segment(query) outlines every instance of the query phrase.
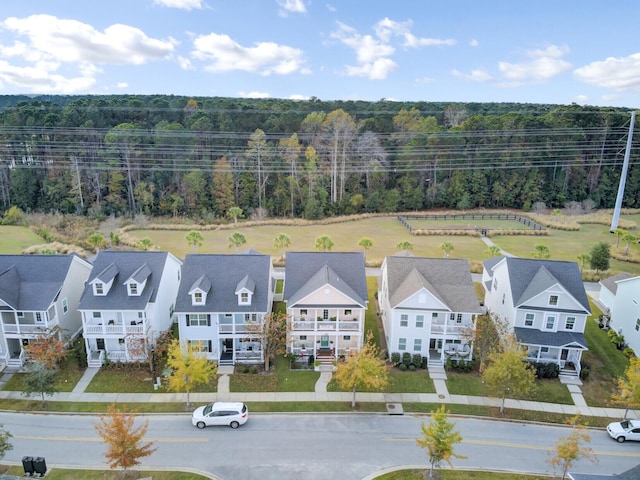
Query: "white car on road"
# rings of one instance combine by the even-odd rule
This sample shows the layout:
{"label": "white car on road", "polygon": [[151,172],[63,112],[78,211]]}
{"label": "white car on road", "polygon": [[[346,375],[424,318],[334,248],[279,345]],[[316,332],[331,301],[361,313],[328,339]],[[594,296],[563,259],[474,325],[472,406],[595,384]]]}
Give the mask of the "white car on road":
{"label": "white car on road", "polygon": [[610,423],[607,427],[607,432],[612,438],[621,443],[627,440],[640,441],[640,420],[625,420],[623,421]]}
{"label": "white car on road", "polygon": [[193,412],[192,419],[192,424],[201,429],[207,426],[218,425],[227,425],[234,429],[246,423],[248,419],[248,408],[243,402],[215,402],[198,408]]}

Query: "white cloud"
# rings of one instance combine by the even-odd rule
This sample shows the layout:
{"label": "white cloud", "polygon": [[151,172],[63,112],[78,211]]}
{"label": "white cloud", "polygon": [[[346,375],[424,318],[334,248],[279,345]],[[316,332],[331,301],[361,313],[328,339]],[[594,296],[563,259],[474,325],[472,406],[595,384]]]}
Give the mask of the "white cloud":
{"label": "white cloud", "polygon": [[278,74],[284,75],[302,71],[304,62],[302,51],[295,48],[270,42],[260,42],[251,47],[243,47],[226,35],[212,34],[198,36],[194,41],[195,50],[192,51],[192,57],[206,62],[211,61],[204,69],[213,72],[225,72],[239,70],[263,75]]}
{"label": "white cloud", "polygon": [[597,61],[574,70],[574,74],[576,78],[585,83],[599,87],[610,88],[618,92],[625,91],[640,91],[640,52],[626,57],[610,57],[602,61]]}
{"label": "white cloud", "polygon": [[254,91],[250,92],[243,92],[242,91],[238,92],[238,97],[249,98],[270,98],[271,96],[269,93],[265,92]]}
{"label": "white cloud", "polygon": [[153,3],[155,5],[159,5],[164,7],[180,9],[189,11],[193,9],[200,9],[204,8],[205,4],[202,0],[154,0]]}
{"label": "white cloud", "polygon": [[276,0],[278,5],[280,6],[279,14],[286,17],[290,13],[306,13],[306,7],[303,0]]}
{"label": "white cloud", "polygon": [[177,59],[179,66],[184,70],[194,70],[195,67],[194,67],[192,63],[189,59],[185,57],[179,56]]}
{"label": "white cloud", "polygon": [[543,49],[538,49],[527,52],[527,56],[530,60],[517,63],[499,62],[498,67],[500,72],[506,80],[517,84],[532,83],[538,83],[549,79],[562,73],[571,68],[571,64],[561,58],[569,52],[568,46],[562,46],[550,45]]}
{"label": "white cloud", "polygon": [[[115,24],[108,27],[103,31],[99,31],[90,25],[74,20],[62,19],[49,15],[34,15],[26,18],[10,17],[0,23],[0,28],[26,40],[15,40],[12,46],[0,45],[0,58],[10,59],[11,63],[4,62],[1,75],[4,81],[23,87],[43,91],[60,91],[60,93],[73,93],[75,87],[80,91],[95,85],[95,75],[102,71],[95,65],[104,64],[129,64],[140,65],[150,61],[168,58],[174,49],[174,41],[149,38],[139,29],[121,24]],[[61,71],[63,67],[70,71],[63,75]],[[75,76],[73,70],[78,70],[81,76]]]}
{"label": "white cloud", "polygon": [[426,46],[451,46],[456,44],[456,41],[452,39],[440,39],[421,37],[417,37],[410,32],[413,22],[410,20],[403,22],[397,22],[386,17],[374,26],[374,30],[379,38],[385,42],[389,42],[392,36],[401,36],[404,40],[403,46],[406,47],[416,48]]}
{"label": "white cloud", "polygon": [[476,82],[487,82],[493,79],[491,75],[485,70],[481,69],[474,69],[469,73],[464,73],[454,69],[451,73],[456,77],[467,81]]}
{"label": "white cloud", "polygon": [[355,51],[357,60],[360,64],[356,66],[346,65],[347,74],[351,76],[360,76],[367,77],[371,79],[384,79],[389,73],[397,68],[397,64],[388,57],[395,52],[395,48],[390,45],[383,43],[369,35],[361,35],[354,29],[338,21],[338,30],[331,33],[331,37],[337,40],[351,48]]}
{"label": "white cloud", "polygon": [[479,43],[477,39],[473,39],[469,41],[469,46],[474,47],[478,47],[479,45]]}
{"label": "white cloud", "polygon": [[576,95],[574,99],[575,103],[583,105],[587,104],[589,101],[589,97],[585,95]]}
{"label": "white cloud", "polygon": [[337,12],[337,8],[331,4],[327,3],[326,6],[327,10],[332,13],[333,13]]}
{"label": "white cloud", "polygon": [[304,101],[309,100],[311,97],[305,95],[299,94],[293,94],[289,96],[289,99],[293,100]]}
{"label": "white cloud", "polygon": [[117,88],[121,89],[125,89],[126,88],[129,86],[127,82],[118,82],[117,84]]}

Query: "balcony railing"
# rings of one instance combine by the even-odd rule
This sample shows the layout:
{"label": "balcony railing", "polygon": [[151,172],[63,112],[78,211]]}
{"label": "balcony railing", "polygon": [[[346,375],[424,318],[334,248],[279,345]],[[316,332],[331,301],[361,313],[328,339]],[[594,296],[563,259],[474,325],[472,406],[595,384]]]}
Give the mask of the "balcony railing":
{"label": "balcony railing", "polygon": [[352,320],[346,321],[332,321],[328,320],[324,321],[291,321],[291,327],[293,331],[358,331],[360,328],[360,322]]}
{"label": "balcony railing", "polygon": [[3,323],[3,329],[4,333],[21,334],[43,333],[46,331],[46,327],[44,324],[40,325],[30,324],[21,324]]}
{"label": "balcony railing", "polygon": [[453,324],[435,323],[431,323],[431,333],[441,334],[445,334],[445,326],[447,333],[458,333],[458,334],[462,333],[469,328],[469,325],[461,324]]}
{"label": "balcony railing", "polygon": [[129,324],[111,324],[107,323],[106,325],[102,324],[83,324],[84,335],[111,335],[120,336],[136,334],[144,334],[145,330],[145,324],[141,323],[137,323],[133,325]]}

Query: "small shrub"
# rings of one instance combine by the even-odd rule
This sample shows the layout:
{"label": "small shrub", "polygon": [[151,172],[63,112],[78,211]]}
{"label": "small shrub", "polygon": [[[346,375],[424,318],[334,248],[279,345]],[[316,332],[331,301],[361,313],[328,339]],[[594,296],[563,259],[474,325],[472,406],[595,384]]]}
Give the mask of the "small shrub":
{"label": "small shrub", "polygon": [[410,371],[414,371],[416,370],[416,366],[414,364],[410,364],[408,368]]}
{"label": "small shrub", "polygon": [[420,367],[422,362],[422,356],[419,354],[413,354],[411,363],[417,367]]}
{"label": "small shrub", "polygon": [[392,365],[396,366],[401,363],[401,356],[399,352],[392,352],[391,355],[391,361]]}
{"label": "small shrub", "polygon": [[422,369],[426,369],[428,368],[428,364],[429,358],[425,356],[423,356],[421,360],[421,367]]}
{"label": "small shrub", "polygon": [[399,364],[398,368],[401,370],[407,370],[408,367],[407,366],[405,363],[400,363],[402,364]]}
{"label": "small shrub", "polygon": [[408,352],[404,352],[402,355],[402,363],[406,365],[408,367],[411,363],[411,354]]}
{"label": "small shrub", "polygon": [[556,363],[536,362],[530,362],[533,367],[536,371],[536,377],[541,378],[550,379],[559,377],[559,367]]}
{"label": "small shrub", "polygon": [[591,365],[587,362],[581,361],[580,365],[581,365],[580,375],[580,379],[585,381],[588,377],[590,373],[591,369]]}
{"label": "small shrub", "polygon": [[628,347],[627,347],[623,350],[623,354],[628,358],[632,358],[636,355],[635,354],[632,348]]}

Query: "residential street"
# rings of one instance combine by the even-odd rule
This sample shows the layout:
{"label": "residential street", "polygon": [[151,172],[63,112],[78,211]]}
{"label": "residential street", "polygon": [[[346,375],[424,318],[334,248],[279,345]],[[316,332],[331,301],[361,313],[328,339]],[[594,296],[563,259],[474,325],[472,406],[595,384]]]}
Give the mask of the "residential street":
{"label": "residential street", "polygon": [[[221,427],[211,427],[201,431],[191,425],[189,415],[175,415],[150,415],[146,439],[154,442],[158,449],[150,458],[143,459],[142,466],[150,468],[183,468],[213,474],[212,478],[227,480],[278,480],[339,478],[346,480],[361,480],[382,469],[404,465],[427,465],[426,453],[416,446],[415,439],[420,433],[420,421],[428,422],[428,417],[411,415],[395,416],[380,414],[254,414],[246,425],[237,430]],[[455,451],[469,458],[454,461],[455,467],[543,473],[550,473],[547,460],[557,438],[570,432],[567,427],[451,417],[464,438]],[[45,457],[48,466],[96,467],[104,465],[104,448],[94,429],[98,417],[91,415],[66,415],[3,413],[4,426],[13,434],[14,450],[7,453],[4,462],[19,463],[24,455]],[[603,429],[593,429],[591,445],[600,460],[596,465],[581,460],[573,470],[596,473],[619,473],[640,463],[640,449],[633,443],[616,444]]]}

